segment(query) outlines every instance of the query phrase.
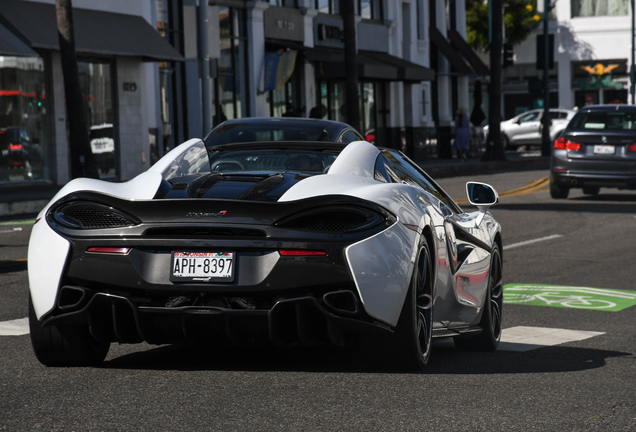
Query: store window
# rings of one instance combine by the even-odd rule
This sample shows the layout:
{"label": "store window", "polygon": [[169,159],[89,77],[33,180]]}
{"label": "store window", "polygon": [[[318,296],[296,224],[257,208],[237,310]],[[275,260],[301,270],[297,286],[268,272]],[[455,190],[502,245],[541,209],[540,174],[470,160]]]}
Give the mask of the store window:
{"label": "store window", "polygon": [[340,14],[340,0],[316,0],[315,4],[315,8],[321,13],[330,14],[336,14],[336,15]]}
{"label": "store window", "polygon": [[362,18],[364,19],[379,20],[383,20],[382,11],[382,0],[358,0],[358,9]]}
{"label": "store window", "polygon": [[619,16],[628,16],[630,13],[630,0],[571,0],[571,10],[572,18],[579,17]]}
{"label": "store window", "polygon": [[10,57],[0,56],[0,181],[25,181],[43,179],[49,179],[50,175],[48,160],[49,149],[45,103],[46,99],[44,80],[44,63],[42,58],[36,57]]}
{"label": "store window", "polygon": [[[347,123],[346,114],[346,89],[344,81],[325,81],[318,81],[319,94],[318,101],[318,105],[324,115],[323,118]],[[378,82],[360,82],[358,89],[360,106],[361,132],[364,134],[372,133],[372,130],[376,128],[377,118],[377,107],[376,103]]]}
{"label": "store window", "polygon": [[117,175],[116,170],[116,155],[115,134],[111,77],[111,63],[83,62],[78,62],[80,87],[83,97],[84,107],[89,133],[90,145],[100,177],[115,179]]}
{"label": "store window", "polygon": [[248,100],[247,75],[247,36],[245,22],[245,10],[225,7],[219,7],[220,44],[221,52],[218,67],[218,76],[216,83],[214,114],[214,125],[226,120],[246,117],[248,114],[247,110],[249,105]]}
{"label": "store window", "polygon": [[269,4],[274,6],[291,7],[296,7],[297,5],[297,0],[269,0]]}

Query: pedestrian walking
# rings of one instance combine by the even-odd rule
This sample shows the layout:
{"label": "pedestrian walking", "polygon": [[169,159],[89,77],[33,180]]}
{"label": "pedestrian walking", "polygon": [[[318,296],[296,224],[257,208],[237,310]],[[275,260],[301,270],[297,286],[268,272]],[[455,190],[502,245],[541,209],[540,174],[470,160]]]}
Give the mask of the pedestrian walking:
{"label": "pedestrian walking", "polygon": [[452,149],[456,151],[458,158],[463,158],[463,160],[467,160],[467,154],[470,144],[470,127],[469,118],[467,115],[467,109],[464,107],[459,107],[458,114],[455,120],[455,138]]}

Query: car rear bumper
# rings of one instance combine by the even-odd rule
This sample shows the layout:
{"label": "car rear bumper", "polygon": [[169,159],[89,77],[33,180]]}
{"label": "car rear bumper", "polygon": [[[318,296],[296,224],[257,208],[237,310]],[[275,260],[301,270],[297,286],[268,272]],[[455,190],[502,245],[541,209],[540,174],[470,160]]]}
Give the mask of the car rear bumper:
{"label": "car rear bumper", "polygon": [[628,189],[636,189],[636,162],[629,160],[597,160],[568,158],[565,151],[555,151],[552,158],[551,165],[551,183],[571,188],[596,187],[604,187]]}
{"label": "car rear bumper", "polygon": [[[313,346],[327,344],[341,346],[349,342],[351,334],[362,331],[391,332],[386,326],[364,320],[364,313],[353,293],[345,294],[351,302],[326,301],[307,296],[277,301],[270,309],[233,309],[210,306],[161,307],[140,306],[132,299],[116,295],[101,293],[91,293],[86,288],[66,286],[61,290],[90,296],[89,300],[76,296],[82,306],[70,312],[64,312],[44,320],[43,325],[88,325],[93,338],[103,342],[138,343],[143,341],[153,344],[191,343],[221,345],[294,345]],[[338,305],[345,305],[346,309],[338,309]]]}

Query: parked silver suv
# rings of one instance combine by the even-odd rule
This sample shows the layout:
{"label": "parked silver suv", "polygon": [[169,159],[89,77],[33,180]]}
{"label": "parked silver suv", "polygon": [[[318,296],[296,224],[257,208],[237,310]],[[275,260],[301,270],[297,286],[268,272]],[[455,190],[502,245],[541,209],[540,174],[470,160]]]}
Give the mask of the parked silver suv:
{"label": "parked silver suv", "polygon": [[[533,145],[540,146],[542,139],[542,125],[543,109],[538,109],[525,112],[501,123],[501,133],[503,144],[505,149],[509,149],[527,145]],[[565,128],[576,111],[561,109],[550,109],[550,115],[552,122],[550,129],[550,138],[553,142]],[[488,131],[488,126],[484,126],[484,134],[487,135]]]}

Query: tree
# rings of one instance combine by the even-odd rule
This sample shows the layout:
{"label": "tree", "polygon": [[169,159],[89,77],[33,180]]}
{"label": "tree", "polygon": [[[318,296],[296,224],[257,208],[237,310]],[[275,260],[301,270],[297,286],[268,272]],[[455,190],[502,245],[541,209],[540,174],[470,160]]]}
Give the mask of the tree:
{"label": "tree", "polygon": [[[503,19],[505,30],[505,37],[508,43],[515,45],[519,44],[527,38],[531,31],[539,25],[541,18],[536,12],[536,0],[505,0],[503,5],[504,11]],[[480,0],[466,0],[466,7],[467,42],[475,49],[490,52],[489,35],[489,20],[488,1]]]}
{"label": "tree", "polygon": [[75,42],[72,9],[72,0],[56,0],[56,10],[59,40],[67,115],[69,130],[69,138],[71,173],[71,178],[84,177],[100,178],[90,146],[89,134],[83,102],[83,96],[80,89],[78,68],[75,50]]}

